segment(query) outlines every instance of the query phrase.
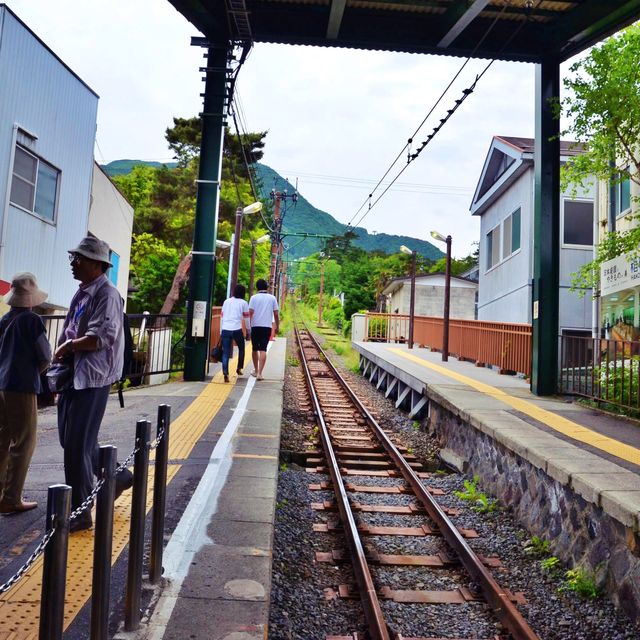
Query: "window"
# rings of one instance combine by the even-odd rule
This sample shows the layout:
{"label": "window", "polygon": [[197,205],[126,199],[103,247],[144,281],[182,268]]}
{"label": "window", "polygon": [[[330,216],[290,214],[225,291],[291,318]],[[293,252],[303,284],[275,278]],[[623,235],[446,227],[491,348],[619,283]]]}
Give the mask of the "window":
{"label": "window", "polygon": [[486,250],[487,248],[486,271],[497,265],[502,260],[504,260],[520,249],[521,243],[521,210],[519,207],[499,225],[487,234]]}
{"label": "window", "polygon": [[10,202],[15,205],[48,220],[53,221],[55,216],[59,176],[60,172],[55,168],[21,147],[16,145],[10,196]]}
{"label": "window", "polygon": [[491,269],[494,266],[500,261],[500,224],[487,234],[487,270]]}
{"label": "window", "polygon": [[[630,180],[628,176],[619,182],[611,186],[611,206],[616,217],[620,217],[629,212],[631,206],[630,195]],[[621,174],[617,174],[618,180],[621,176]]]}
{"label": "window", "polygon": [[564,244],[574,245],[593,246],[593,203],[584,201],[564,200],[564,218],[563,241]]}

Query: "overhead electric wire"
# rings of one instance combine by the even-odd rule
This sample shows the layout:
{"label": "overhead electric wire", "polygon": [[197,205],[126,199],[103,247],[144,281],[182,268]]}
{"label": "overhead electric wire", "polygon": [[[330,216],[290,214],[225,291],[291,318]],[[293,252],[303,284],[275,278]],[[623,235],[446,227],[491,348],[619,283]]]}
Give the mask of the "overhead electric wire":
{"label": "overhead electric wire", "polygon": [[[397,157],[387,170],[381,180],[347,224],[347,229],[357,227],[403,173],[431,141],[462,103],[473,91],[478,82],[493,64],[496,60],[495,56],[476,77],[472,85],[463,91],[463,96],[455,101],[455,106],[448,110],[446,115],[434,129],[428,137],[414,153],[408,156],[407,162],[392,181],[386,187],[377,199],[371,204],[370,199],[378,186],[397,162]],[[544,0],[538,0],[537,4],[528,14],[526,20],[522,21],[510,36],[505,41],[497,53],[501,53],[516,36],[527,23],[531,16]],[[504,5],[474,49],[454,78],[454,80],[496,24],[497,20],[511,3],[509,2]],[[448,86],[417,129],[419,130],[447,91],[451,85],[451,81]],[[355,224],[351,224],[366,203],[369,202],[368,210],[363,214]],[[412,141],[413,136],[411,137],[399,155],[403,152]]]}

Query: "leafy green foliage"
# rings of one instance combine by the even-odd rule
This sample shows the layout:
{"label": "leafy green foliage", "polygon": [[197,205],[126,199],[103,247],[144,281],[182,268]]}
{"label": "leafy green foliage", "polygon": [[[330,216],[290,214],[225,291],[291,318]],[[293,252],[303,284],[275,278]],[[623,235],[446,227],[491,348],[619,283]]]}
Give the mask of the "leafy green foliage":
{"label": "leafy green foliage", "polygon": [[544,559],[540,563],[540,565],[543,570],[549,573],[556,573],[560,569],[561,565],[560,559],[554,556],[549,557]]}
{"label": "leafy green foliage", "polygon": [[477,486],[479,478],[476,474],[472,480],[463,480],[464,491],[455,491],[454,494],[460,499],[470,503],[473,510],[482,513],[491,513],[499,508],[496,500],[488,498],[486,494],[482,493]]}
{"label": "leafy green foliage", "polygon": [[549,541],[534,535],[529,539],[525,545],[524,550],[527,555],[536,556],[547,556],[550,552],[550,545]]}
{"label": "leafy green foliage", "polygon": [[[579,186],[586,186],[595,179],[606,181],[610,184],[617,184],[627,179],[640,185],[640,157],[637,144],[640,137],[640,23],[635,23],[592,49],[589,54],[571,66],[569,75],[564,81],[567,97],[556,105],[558,118],[562,114],[572,123],[562,135],[570,135],[578,142],[586,146],[586,152],[573,157],[563,166],[561,175],[562,189],[572,187],[575,195]],[[597,288],[601,263],[623,253],[631,252],[637,254],[640,243],[640,226],[632,229],[607,234],[599,246],[596,259],[582,267],[572,278],[573,290],[583,291],[588,288]]]}
{"label": "leafy green foliage", "polygon": [[631,405],[635,403],[638,395],[640,380],[640,356],[633,356],[623,360],[612,360],[594,369],[594,373],[600,384],[600,396],[605,400],[612,403],[623,405]]}
{"label": "leafy green foliage", "polygon": [[560,590],[573,592],[584,598],[592,600],[597,598],[601,595],[600,591],[596,585],[594,574],[581,568],[568,570],[565,574],[565,581]]}

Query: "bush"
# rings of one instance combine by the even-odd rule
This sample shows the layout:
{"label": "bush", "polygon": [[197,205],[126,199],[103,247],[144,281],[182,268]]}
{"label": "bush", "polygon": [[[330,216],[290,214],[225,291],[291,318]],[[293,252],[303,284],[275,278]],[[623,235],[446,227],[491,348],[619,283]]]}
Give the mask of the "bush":
{"label": "bush", "polygon": [[632,356],[631,358],[623,360],[612,360],[600,367],[596,369],[596,376],[600,383],[600,392],[601,398],[609,402],[625,405],[633,405],[637,402],[639,386],[640,356]]}

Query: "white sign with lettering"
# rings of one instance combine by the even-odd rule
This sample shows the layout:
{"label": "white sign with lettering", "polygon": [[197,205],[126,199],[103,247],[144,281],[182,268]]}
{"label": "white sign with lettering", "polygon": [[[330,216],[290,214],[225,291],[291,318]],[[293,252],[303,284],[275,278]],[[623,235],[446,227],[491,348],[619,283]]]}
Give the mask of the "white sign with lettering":
{"label": "white sign with lettering", "polygon": [[601,295],[606,296],[633,287],[640,286],[640,257],[631,257],[630,254],[624,254],[601,264],[600,277]]}

